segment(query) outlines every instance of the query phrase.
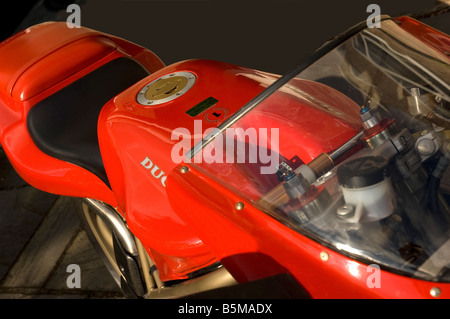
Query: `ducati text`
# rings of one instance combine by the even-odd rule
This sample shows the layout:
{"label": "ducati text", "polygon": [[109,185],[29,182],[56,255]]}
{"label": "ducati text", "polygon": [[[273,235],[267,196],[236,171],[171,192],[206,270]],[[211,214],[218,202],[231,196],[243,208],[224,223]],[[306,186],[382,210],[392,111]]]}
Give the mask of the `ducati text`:
{"label": "ducati text", "polygon": [[141,162],[141,164],[142,166],[147,169],[150,170],[150,174],[155,178],[160,180],[161,184],[165,187],[166,187],[166,184],[165,184],[167,176],[165,174],[157,165],[152,162],[152,160],[147,157]]}

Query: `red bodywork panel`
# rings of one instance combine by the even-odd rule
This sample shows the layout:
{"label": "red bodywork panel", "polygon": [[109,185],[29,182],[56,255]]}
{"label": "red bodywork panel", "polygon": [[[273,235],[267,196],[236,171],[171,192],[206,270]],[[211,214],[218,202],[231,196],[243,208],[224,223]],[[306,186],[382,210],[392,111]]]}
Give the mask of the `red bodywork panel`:
{"label": "red bodywork panel", "polygon": [[36,147],[28,132],[26,119],[29,110],[37,103],[104,64],[114,59],[125,56],[134,58],[152,73],[164,66],[160,59],[148,50],[118,38],[85,28],[69,29],[65,23],[44,23],[25,30],[0,43],[0,59],[2,63],[0,78],[0,141],[11,163],[24,180],[36,188],[52,193],[69,196],[95,198],[117,207],[117,202],[113,193],[97,176],[78,166],[49,156]]}
{"label": "red bodywork panel", "polygon": [[[129,227],[151,250],[152,256],[157,260],[164,257],[167,263],[171,264],[172,273],[166,276],[179,277],[217,260],[207,247],[185,222],[185,211],[173,210],[167,198],[166,184],[170,184],[170,178],[165,179],[178,164],[172,160],[171,153],[178,139],[171,136],[179,127],[191,132],[189,150],[207,129],[216,127],[242,107],[274,80],[275,76],[257,71],[224,63],[201,60],[189,60],[166,67],[139,82],[112,100],[103,108],[99,121],[99,140],[106,170],[115,173],[108,176],[120,206],[124,209]],[[293,127],[286,130],[279,129],[287,135],[280,134],[280,139],[289,139],[302,146],[298,154],[289,154],[290,144],[285,145],[279,152],[288,156],[299,155],[303,161],[308,162],[322,152],[330,152],[356,134],[356,124],[352,125],[348,120],[338,119],[330,113],[298,100],[288,92],[276,94],[274,98],[263,104],[281,111],[285,117],[272,116],[266,111],[253,110],[240,123],[245,127]],[[171,101],[156,105],[141,105],[135,100],[141,89],[156,79],[179,71],[189,72],[196,75],[196,82],[188,92]],[[339,107],[350,105],[353,109],[355,124],[359,108],[347,98],[326,86],[308,81],[298,80],[298,86],[311,94],[319,94],[322,100]],[[238,171],[227,173],[228,179],[238,187],[245,185],[250,192],[257,193],[259,184],[264,185],[263,179],[254,186],[251,177]],[[185,112],[211,96],[217,101],[211,108],[222,112],[217,121],[212,121],[210,108],[192,117]],[[212,167],[219,175],[225,172],[226,166],[213,162]],[[298,107],[298,119],[286,110],[293,110],[293,105]],[[194,120],[201,122],[202,131],[198,132]],[[293,124],[302,126],[303,130],[296,130]],[[179,204],[190,206],[191,200]]]}
{"label": "red bodywork panel", "polygon": [[[182,127],[194,132],[194,120],[185,112],[200,102],[211,96],[219,100],[217,106],[226,106],[230,114],[234,113],[264,88],[259,82],[250,79],[244,74],[251,74],[257,76],[259,72],[227,64],[210,61],[193,60],[172,65],[152,74],[113,99],[103,108],[99,121],[99,140],[106,170],[114,173],[109,175],[110,182],[119,204],[126,212],[127,223],[132,231],[146,246],[151,247],[151,254],[154,259],[169,265],[168,269],[160,268],[160,272],[164,279],[178,279],[190,272],[214,262],[217,260],[203,243],[171,208],[167,199],[165,178],[178,165],[171,160],[172,147],[179,141],[171,139],[172,132],[176,129]],[[136,97],[145,85],[160,77],[173,72],[187,70],[198,76],[195,85],[185,94],[170,102],[154,106],[145,106],[136,102]],[[203,130],[209,127],[216,127],[218,123],[209,123],[204,121]],[[229,90],[233,90],[233,94],[229,94]]]}
{"label": "red bodywork panel", "polygon": [[[172,162],[171,151],[178,141],[172,138],[172,132],[179,127],[195,132],[195,119],[202,121],[202,132],[220,125],[275,80],[277,76],[225,63],[201,60],[190,60],[165,67],[161,60],[150,51],[119,38],[84,28],[68,29],[65,23],[47,23],[25,30],[0,44],[0,61],[4,61],[0,75],[0,141],[15,170],[29,183],[39,189],[60,195],[93,198],[106,202],[123,213],[131,230],[148,249],[156,264],[163,280],[185,278],[187,274],[219,260],[239,282],[245,282],[288,271],[316,298],[340,297],[359,298],[377,297],[398,298],[416,298],[429,297],[429,290],[437,284],[404,277],[383,271],[381,288],[367,288],[367,266],[341,255],[290,229],[259,210],[252,204],[265,190],[250,182],[241,171],[229,172],[228,188],[209,175],[199,173],[198,167],[191,166],[187,173],[181,173],[179,163]],[[98,124],[98,137],[104,163],[110,183],[110,188],[94,174],[76,165],[52,157],[42,152],[33,142],[27,128],[27,116],[30,109],[39,102],[108,62],[121,57],[129,57],[141,63],[151,74],[112,99],[103,107]],[[303,127],[302,131],[296,130],[279,137],[284,140],[291,139],[304,146],[292,153],[289,145],[279,151],[287,158],[297,155],[305,164],[323,152],[331,152],[353,136],[357,130],[358,106],[335,91],[322,85],[300,80],[294,84],[342,111],[347,116],[346,120],[321,109],[313,103],[302,102],[288,94],[280,93],[263,102],[280,107],[280,112],[295,105],[304,116],[294,120],[290,116],[271,118],[256,109],[239,124],[245,127],[276,127],[293,121]],[[190,71],[198,77],[193,87],[186,93],[172,101],[158,105],[142,105],[135,101],[141,89],[153,80],[177,71]],[[420,25],[409,26],[410,20],[405,17],[405,29],[438,49],[444,39],[439,33]],[[211,119],[207,110],[191,117],[186,112],[211,96],[217,100],[215,107],[226,112],[216,121]],[[243,199],[234,189],[245,188],[251,196]],[[244,210],[235,210],[236,202],[244,202]],[[448,289],[442,289],[442,297],[450,297]],[[191,146],[202,136],[192,136]],[[217,165],[217,174],[223,174],[222,167]],[[327,258],[319,258],[325,251]]]}
{"label": "red bodywork panel", "polygon": [[[442,290],[440,298],[450,298],[450,284],[428,282],[394,274],[382,269],[379,274],[379,286],[369,286],[373,282],[373,270],[366,265],[342,255],[335,251],[325,247],[276,221],[253,206],[252,202],[244,200],[235,193],[191,167],[187,173],[181,173],[179,169],[173,171],[168,184],[168,195],[175,210],[183,210],[185,218],[190,220],[189,225],[195,229],[236,279],[240,282],[252,281],[280,273],[289,273],[300,282],[313,298],[393,298],[431,298],[430,289],[437,286]],[[234,206],[238,202],[244,202],[244,208],[240,211]],[[182,205],[187,199],[191,204],[187,206]]]}

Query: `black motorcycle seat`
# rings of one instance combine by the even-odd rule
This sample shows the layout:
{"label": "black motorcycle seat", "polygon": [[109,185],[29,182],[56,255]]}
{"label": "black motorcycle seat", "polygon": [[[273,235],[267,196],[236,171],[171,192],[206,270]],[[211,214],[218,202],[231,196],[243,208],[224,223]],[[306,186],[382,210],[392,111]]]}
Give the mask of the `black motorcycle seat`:
{"label": "black motorcycle seat", "polygon": [[30,136],[38,148],[46,154],[61,160],[83,167],[96,175],[109,186],[108,178],[103,163],[100,151],[97,132],[98,117],[103,106],[114,97],[132,85],[150,74],[143,66],[133,59],[122,57],[111,61],[98,68],[34,105],[28,113],[27,124]]}

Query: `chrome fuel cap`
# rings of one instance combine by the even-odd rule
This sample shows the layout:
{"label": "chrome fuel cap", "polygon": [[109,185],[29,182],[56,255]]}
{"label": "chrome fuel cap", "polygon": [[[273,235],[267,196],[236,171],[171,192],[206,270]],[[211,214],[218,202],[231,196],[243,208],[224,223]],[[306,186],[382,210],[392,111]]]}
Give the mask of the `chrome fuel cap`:
{"label": "chrome fuel cap", "polygon": [[136,98],[138,103],[142,105],[159,105],[173,100],[185,94],[196,82],[196,77],[193,73],[185,71],[180,71],[165,75],[154,80],[140,90]]}

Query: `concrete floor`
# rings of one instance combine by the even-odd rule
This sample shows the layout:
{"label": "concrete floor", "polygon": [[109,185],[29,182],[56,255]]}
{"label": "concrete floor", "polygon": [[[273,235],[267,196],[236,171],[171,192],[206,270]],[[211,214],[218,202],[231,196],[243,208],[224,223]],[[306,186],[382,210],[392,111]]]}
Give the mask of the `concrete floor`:
{"label": "concrete floor", "polygon": [[[14,171],[0,148],[0,299],[45,298],[123,298],[122,294],[95,251],[81,227],[73,207],[73,200],[41,192],[25,183]],[[421,18],[427,23],[450,34],[450,13],[439,15],[423,14]],[[81,282],[81,288],[68,288],[67,280],[71,274],[67,271],[67,267],[72,264],[80,266]],[[24,23],[37,22],[41,19],[57,19],[57,14],[38,11],[41,17],[29,16]]]}
{"label": "concrete floor", "polygon": [[[119,288],[106,269],[81,227],[74,206],[74,199],[61,197],[42,192],[28,185],[15,173],[5,156],[3,150],[0,151],[0,299],[15,298],[124,298]],[[72,271],[68,270],[68,265],[77,264],[80,268],[80,288],[70,288]]]}

